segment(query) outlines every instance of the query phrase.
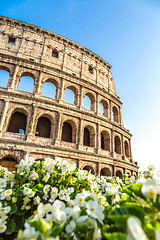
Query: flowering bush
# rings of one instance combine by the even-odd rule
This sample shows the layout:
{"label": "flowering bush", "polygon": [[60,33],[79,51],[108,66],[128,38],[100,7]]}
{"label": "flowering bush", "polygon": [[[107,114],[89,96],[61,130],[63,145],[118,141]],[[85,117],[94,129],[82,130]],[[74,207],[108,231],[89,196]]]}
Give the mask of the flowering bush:
{"label": "flowering bush", "polygon": [[124,175],[122,180],[117,177],[104,177],[98,178],[84,170],[77,169],[75,165],[59,158],[52,159],[47,157],[44,161],[35,161],[33,157],[28,157],[17,165],[17,172],[11,172],[0,166],[0,239],[14,239],[16,233],[18,239],[60,240],[65,239],[96,240],[100,239],[117,240],[160,240],[160,171],[156,171],[151,165],[148,171],[143,174],[139,173],[139,178],[136,180],[128,175]]}

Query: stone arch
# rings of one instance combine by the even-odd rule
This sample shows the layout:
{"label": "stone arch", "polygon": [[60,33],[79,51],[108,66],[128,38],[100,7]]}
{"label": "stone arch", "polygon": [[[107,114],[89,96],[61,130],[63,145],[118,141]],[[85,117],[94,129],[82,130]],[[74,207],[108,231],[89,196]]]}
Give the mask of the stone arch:
{"label": "stone arch", "polygon": [[17,110],[15,109],[12,113],[10,117],[8,126],[7,131],[10,132],[25,134],[27,122],[27,115],[23,112],[25,111],[19,111],[17,108]]}
{"label": "stone arch", "polygon": [[77,88],[71,85],[70,85],[66,87],[65,90],[64,97],[65,95],[65,101],[75,105],[79,104],[78,103],[78,92]]}
{"label": "stone arch", "polygon": [[122,179],[123,175],[121,171],[119,170],[117,170],[116,173],[116,177],[120,177],[118,178]]}
{"label": "stone arch", "polygon": [[106,117],[108,117],[108,105],[107,101],[103,100],[101,100],[100,103],[100,114]]}
{"label": "stone arch", "polygon": [[101,147],[103,150],[110,151],[110,136],[108,132],[104,130],[101,132]]}
{"label": "stone arch", "polygon": [[0,166],[5,167],[10,171],[16,171],[16,169],[15,165],[19,163],[18,162],[14,157],[10,155],[6,155],[6,156],[0,159]]}
{"label": "stone arch", "polygon": [[54,98],[52,99],[56,99],[58,98],[57,94],[58,96],[58,89],[59,85],[57,81],[56,80],[51,78],[48,78],[43,82],[42,91],[41,95],[47,97]]}
{"label": "stone arch", "polygon": [[33,93],[34,89],[35,82],[35,78],[34,74],[33,74],[29,72],[23,72],[20,77],[19,79],[18,86],[18,90],[22,91],[29,92]]}
{"label": "stone arch", "polygon": [[61,140],[67,142],[76,143],[76,124],[71,120],[67,120],[63,122],[62,129]]}
{"label": "stone arch", "polygon": [[125,153],[126,157],[129,157],[129,146],[127,141],[124,142]]}
{"label": "stone arch", "polygon": [[8,83],[10,75],[10,71],[7,67],[1,66],[0,67],[0,87],[7,88]]}
{"label": "stone arch", "polygon": [[95,132],[94,127],[90,126],[91,125],[86,125],[83,130],[83,145],[88,146],[95,147]]}
{"label": "stone arch", "polygon": [[118,154],[121,154],[121,141],[119,137],[120,136],[115,136],[114,141],[115,152]]}
{"label": "stone arch", "polygon": [[93,174],[95,174],[94,171],[93,167],[89,165],[85,165],[83,168],[83,170],[85,170],[92,173]]}
{"label": "stone arch", "polygon": [[50,138],[51,132],[51,121],[49,120],[50,119],[44,116],[40,116],[42,117],[39,117],[37,123],[36,132],[35,136],[43,137],[46,138]]}
{"label": "stone arch", "polygon": [[100,172],[100,176],[111,176],[111,172],[110,172],[109,168],[105,167],[103,168],[102,168]]}
{"label": "stone arch", "polygon": [[119,120],[119,116],[117,107],[114,106],[112,109],[112,113],[113,121],[117,122],[118,124]]}
{"label": "stone arch", "polygon": [[[95,111],[95,98],[93,94],[89,92],[87,92],[84,96],[84,108],[88,110]],[[88,98],[90,99],[87,99]]]}

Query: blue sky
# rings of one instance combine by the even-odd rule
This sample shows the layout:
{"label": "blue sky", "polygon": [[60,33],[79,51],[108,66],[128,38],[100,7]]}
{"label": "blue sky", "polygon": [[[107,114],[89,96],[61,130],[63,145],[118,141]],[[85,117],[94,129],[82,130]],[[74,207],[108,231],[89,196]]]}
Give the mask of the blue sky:
{"label": "blue sky", "polygon": [[117,92],[123,103],[122,112],[125,127],[133,134],[132,141],[132,151],[134,160],[139,162],[139,166],[144,170],[150,164],[154,164],[156,168],[160,168],[159,146],[160,132],[160,38],[160,1],[156,0],[44,0],[17,0],[11,1],[1,0],[0,9],[0,14],[6,16],[37,25],[67,37],[91,50],[99,55],[112,65],[112,70]]}

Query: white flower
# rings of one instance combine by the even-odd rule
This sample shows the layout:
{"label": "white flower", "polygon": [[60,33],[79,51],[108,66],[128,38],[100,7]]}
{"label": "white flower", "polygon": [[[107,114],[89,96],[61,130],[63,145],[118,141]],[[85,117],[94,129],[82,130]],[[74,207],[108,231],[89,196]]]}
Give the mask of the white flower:
{"label": "white flower", "polygon": [[32,166],[34,164],[35,160],[33,157],[30,157],[26,156],[25,162],[25,166],[26,165]]}
{"label": "white flower", "polygon": [[72,216],[76,221],[79,217],[80,207],[79,206],[75,206],[74,208],[73,206]]}
{"label": "white flower", "polygon": [[45,185],[43,191],[45,194],[48,194],[49,191],[51,186],[49,185]]}
{"label": "white flower", "polygon": [[93,201],[91,200],[87,202],[86,206],[87,210],[86,209],[87,214],[96,219],[102,224],[103,224],[102,219],[103,221],[105,217],[103,213],[104,209],[104,206],[102,206],[98,205],[98,202],[97,201]]}
{"label": "white flower", "polygon": [[66,208],[65,208],[64,212],[66,213],[66,217],[67,219],[71,217],[72,215],[72,210],[73,212],[72,208],[68,207]]}
{"label": "white flower", "polygon": [[88,195],[89,197],[89,193],[85,191],[81,192],[83,193],[78,193],[76,196],[76,198],[78,205],[83,206],[85,205],[85,199]]}
{"label": "white flower", "polygon": [[54,159],[47,157],[49,158],[45,158],[44,165],[45,166],[47,166],[51,163],[55,163]]}
{"label": "white flower", "polygon": [[54,172],[55,166],[55,164],[56,163],[52,162],[46,166],[47,170],[51,173]]}
{"label": "white flower", "polygon": [[27,227],[24,231],[24,237],[28,239],[37,239],[38,238],[38,234],[35,229],[34,227]]}
{"label": "white flower", "polygon": [[7,172],[4,177],[6,180],[10,181],[14,179],[14,175],[12,173],[8,172]]}
{"label": "white flower", "polygon": [[65,190],[60,190],[59,194],[58,195],[61,200],[66,200],[66,195],[67,191]]}
{"label": "white flower", "polygon": [[41,200],[39,196],[38,196],[34,198],[34,204],[37,205],[39,204]]}
{"label": "white flower", "polygon": [[75,221],[72,220],[66,227],[65,229],[67,233],[69,233],[73,232],[74,228],[75,230],[76,225]]}
{"label": "white flower", "polygon": [[61,168],[62,172],[66,172],[68,170],[69,162],[65,160],[64,159],[61,163]]}
{"label": "white flower", "polygon": [[87,171],[83,170],[78,170],[77,174],[79,179],[81,180],[85,180],[86,179]]}
{"label": "white flower", "polygon": [[154,181],[146,181],[143,185],[141,190],[144,196],[146,196],[148,198],[153,199],[154,203],[156,200],[158,190],[157,186]]}
{"label": "white flower", "polygon": [[53,214],[54,216],[54,218],[58,223],[63,224],[65,223],[67,218],[66,219],[66,215],[64,211],[59,208],[56,208]]}
{"label": "white flower", "polygon": [[55,160],[56,165],[59,165],[60,167],[62,160],[60,157],[56,157]]}
{"label": "white flower", "polygon": [[127,240],[147,240],[146,234],[145,233],[141,226],[141,222],[140,221],[137,217],[133,216],[134,217],[129,217],[127,221],[127,222],[128,229]]}
{"label": "white flower", "polygon": [[82,215],[84,216],[80,216],[77,220],[78,223],[81,223],[87,220],[88,218],[88,216],[86,215]]}
{"label": "white flower", "polygon": [[42,180],[45,182],[47,182],[49,180],[50,176],[50,174],[48,172],[43,178]]}
{"label": "white flower", "polygon": [[6,226],[6,225],[2,223],[2,225],[0,222],[0,233],[6,232],[5,231],[7,227]]}
{"label": "white flower", "polygon": [[4,179],[0,179],[0,188],[5,188],[7,184],[6,180]]}
{"label": "white flower", "polygon": [[9,206],[3,208],[2,206],[0,209],[0,216],[3,217],[4,216],[11,211],[11,207]]}
{"label": "white flower", "polygon": [[33,172],[30,176],[31,179],[34,180],[38,179],[39,177],[39,175],[35,172]]}
{"label": "white flower", "polygon": [[8,200],[11,200],[7,197],[10,197],[12,194],[12,189],[8,189],[6,190],[3,192],[2,192],[1,196],[1,200],[5,200],[3,199],[8,198]]}
{"label": "white flower", "polygon": [[68,195],[72,194],[74,192],[74,188],[73,187],[69,187],[67,190]]}
{"label": "white flower", "polygon": [[32,189],[25,187],[24,186],[23,193],[25,195],[26,195],[31,198],[34,197],[35,193],[36,192],[32,191]]}
{"label": "white flower", "polygon": [[32,200],[30,199],[27,197],[26,196],[23,200],[24,205],[26,205]]}

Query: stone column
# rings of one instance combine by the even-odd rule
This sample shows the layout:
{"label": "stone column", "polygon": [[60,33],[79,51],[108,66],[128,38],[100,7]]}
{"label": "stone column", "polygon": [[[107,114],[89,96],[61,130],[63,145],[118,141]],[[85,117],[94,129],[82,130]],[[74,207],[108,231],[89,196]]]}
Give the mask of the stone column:
{"label": "stone column", "polygon": [[78,149],[81,150],[83,149],[83,133],[84,135],[83,130],[83,121],[80,117],[79,119],[79,144]]}
{"label": "stone column", "polygon": [[95,111],[97,115],[100,115],[100,110],[99,97],[98,93],[96,93],[96,109],[95,110],[97,111]]}
{"label": "stone column", "polygon": [[82,93],[82,86],[80,86],[80,90],[79,99],[79,108],[80,110],[83,106],[82,105],[82,96],[83,98]]}
{"label": "stone column", "polygon": [[33,105],[32,114],[30,120],[28,117],[28,123],[27,124],[28,130],[27,139],[28,141],[32,141],[32,140],[34,136],[35,121],[35,119],[37,107],[34,103]]}
{"label": "stone column", "polygon": [[112,111],[111,100],[109,100],[109,115],[108,115],[110,122],[112,119]]}
{"label": "stone column", "polygon": [[10,80],[10,87],[9,85],[8,90],[10,90],[15,89],[15,85],[17,74],[19,69],[19,65],[16,65],[12,76]]}
{"label": "stone column", "polygon": [[2,114],[1,118],[0,127],[0,137],[3,132],[4,126],[4,122],[6,118],[6,115],[8,110],[9,104],[9,100],[5,100],[5,104],[4,105]]}
{"label": "stone column", "polygon": [[55,145],[59,146],[60,145],[61,137],[61,133],[62,125],[64,124],[61,123],[62,119],[62,115],[60,112],[57,119],[56,137],[55,140]]}
{"label": "stone column", "polygon": [[42,82],[43,74],[40,70],[39,75],[39,76],[37,80],[37,85],[36,85],[34,90],[35,94],[35,96],[38,96],[42,94]]}
{"label": "stone column", "polygon": [[64,81],[62,77],[61,80],[61,84],[60,93],[59,97],[60,95],[59,99],[59,103],[61,103],[62,105],[63,101],[64,87]]}
{"label": "stone column", "polygon": [[115,130],[111,129],[111,156],[114,157],[114,131]]}
{"label": "stone column", "polygon": [[119,116],[119,122],[121,126],[121,107],[119,107],[119,113],[118,118]]}
{"label": "stone column", "polygon": [[101,151],[101,139],[100,132],[100,128],[99,124],[96,124],[97,131],[96,138],[96,150],[99,155]]}
{"label": "stone column", "polygon": [[125,160],[124,147],[123,139],[123,135],[121,133],[121,155],[123,160]]}

